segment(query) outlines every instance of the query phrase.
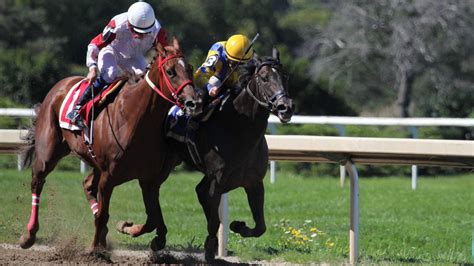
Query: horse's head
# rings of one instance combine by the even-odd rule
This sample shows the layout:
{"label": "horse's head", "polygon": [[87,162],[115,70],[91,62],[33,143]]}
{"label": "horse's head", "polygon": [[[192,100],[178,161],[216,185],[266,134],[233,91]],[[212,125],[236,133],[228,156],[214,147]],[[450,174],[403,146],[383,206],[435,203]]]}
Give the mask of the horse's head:
{"label": "horse's head", "polygon": [[285,123],[290,121],[293,114],[294,108],[293,100],[289,97],[288,90],[288,75],[283,70],[279,58],[278,53],[275,49],[273,57],[267,57],[257,58],[253,79],[256,86],[256,95],[255,99],[261,105],[267,108],[272,113],[279,118],[281,122]]}
{"label": "horse's head", "polygon": [[160,83],[159,94],[167,100],[175,104],[176,104],[188,114],[194,116],[202,112],[203,99],[204,95],[201,91],[195,89],[193,82],[192,68],[184,59],[184,57],[181,52],[179,43],[174,37],[173,39],[172,45],[164,47],[161,44],[157,43],[155,48],[157,53],[155,62],[153,64],[150,71],[155,79],[155,80],[159,79]]}

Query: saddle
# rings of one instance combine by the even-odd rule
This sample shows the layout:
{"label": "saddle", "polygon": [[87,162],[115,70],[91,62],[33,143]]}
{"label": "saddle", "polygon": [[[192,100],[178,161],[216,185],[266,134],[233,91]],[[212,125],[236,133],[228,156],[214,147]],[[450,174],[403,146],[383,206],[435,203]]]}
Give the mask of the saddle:
{"label": "saddle", "polygon": [[[94,99],[90,101],[81,108],[80,114],[84,121],[85,126],[89,127],[93,117],[97,117],[101,110],[116,96],[118,91],[122,88],[126,81],[120,78],[104,88],[100,94],[95,95]],[[89,85],[88,80],[84,79],[74,85],[69,91],[63,101],[60,110],[59,117],[60,127],[71,131],[82,130],[82,128],[70,121],[66,116],[73,108]]]}

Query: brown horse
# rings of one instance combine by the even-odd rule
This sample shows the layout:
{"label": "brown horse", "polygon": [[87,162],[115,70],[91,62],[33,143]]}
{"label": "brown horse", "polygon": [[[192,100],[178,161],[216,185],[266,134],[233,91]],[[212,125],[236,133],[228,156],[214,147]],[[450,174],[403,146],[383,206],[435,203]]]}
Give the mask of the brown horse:
{"label": "brown horse", "polygon": [[[106,247],[107,224],[109,217],[109,203],[114,187],[130,180],[138,178],[142,193],[147,215],[146,223],[137,227],[136,235],[150,232],[157,228],[157,233],[166,231],[158,202],[159,184],[157,177],[163,167],[166,153],[162,126],[168,110],[175,103],[184,107],[185,111],[191,115],[198,114],[202,108],[202,95],[196,91],[192,83],[192,69],[185,62],[177,40],[173,38],[173,46],[163,47],[156,43],[156,57],[147,74],[147,80],[142,79],[136,84],[126,84],[111,103],[105,107],[95,120],[94,142],[90,153],[78,131],[71,131],[60,128],[58,119],[61,104],[69,89],[83,77],[69,77],[58,82],[47,95],[38,111],[36,119],[27,137],[30,144],[25,152],[25,165],[30,164],[34,154],[31,189],[33,196],[32,210],[26,233],[22,235],[20,242],[21,248],[29,248],[34,244],[39,226],[38,216],[39,208],[39,199],[46,177],[54,168],[60,159],[72,153],[93,167],[92,173],[84,179],[95,191],[85,191],[92,209],[98,208],[95,214],[95,235],[91,248]],[[155,236],[153,242],[158,245],[165,242],[166,233]],[[95,159],[90,154],[96,154]],[[98,203],[96,197],[98,192]],[[160,85],[159,89],[155,84]]]}
{"label": "brown horse", "polygon": [[[205,242],[205,257],[207,261],[213,261],[217,249],[217,233],[220,222],[218,212],[221,195],[239,187],[244,187],[255,224],[255,228],[249,228],[243,221],[233,221],[230,225],[230,229],[244,237],[258,237],[266,231],[264,215],[264,190],[263,179],[265,175],[268,163],[268,148],[264,135],[267,127],[269,114],[272,113],[285,123],[291,120],[294,108],[292,100],[289,96],[287,86],[287,77],[279,60],[278,53],[275,49],[273,57],[266,57],[258,58],[255,64],[246,65],[242,79],[243,89],[238,92],[231,92],[222,107],[215,109],[209,120],[200,123],[195,140],[196,152],[191,155],[186,144],[169,139],[167,144],[175,147],[167,156],[160,183],[165,181],[173,168],[182,160],[188,162],[205,175],[196,188],[197,195],[207,220],[208,235]],[[196,163],[191,157],[201,157],[201,162]],[[128,233],[125,229],[120,231]]]}

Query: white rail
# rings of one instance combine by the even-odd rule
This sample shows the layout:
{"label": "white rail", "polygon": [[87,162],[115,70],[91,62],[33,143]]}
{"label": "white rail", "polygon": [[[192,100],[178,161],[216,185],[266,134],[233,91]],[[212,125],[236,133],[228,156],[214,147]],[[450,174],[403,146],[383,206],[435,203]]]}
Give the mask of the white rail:
{"label": "white rail", "polygon": [[[410,127],[412,137],[417,139],[417,131],[416,127],[434,126],[439,127],[443,126],[460,127],[474,127],[474,118],[404,118],[382,117],[352,117],[330,116],[302,116],[294,115],[289,124],[316,124],[336,126],[340,136],[345,136],[344,125],[377,126],[399,126]],[[412,165],[412,189],[415,190],[416,188],[418,173],[417,165]],[[272,184],[276,181],[276,172],[275,161],[270,161],[270,180]],[[279,119],[275,116],[271,115],[268,120],[270,124],[270,129],[272,129],[272,125],[280,123]],[[345,185],[344,184],[346,170],[344,166],[341,166],[340,174],[341,186]],[[271,130],[273,135],[276,130]]]}
{"label": "white rail", "polygon": [[34,109],[30,109],[14,108],[0,108],[0,116],[5,116],[24,117],[31,117],[35,116]]}
{"label": "white rail", "polygon": [[[294,115],[289,124],[314,124],[337,125],[367,125],[378,126],[376,125],[385,126],[404,126],[408,127],[412,126],[416,127],[429,126],[445,126],[468,127],[474,127],[474,118],[404,118],[382,117],[352,117],[330,116],[306,116]],[[34,117],[34,109],[13,108],[0,108],[0,116],[29,117]],[[280,123],[279,119],[273,115],[271,115],[268,121],[273,124]]]}
{"label": "white rail", "polygon": [[[445,126],[468,127],[474,127],[474,118],[404,118],[382,117],[351,117],[329,116],[304,116],[294,115],[289,123],[292,124],[314,124],[337,125],[344,125],[389,126],[404,126],[408,127],[415,126],[413,127],[432,126]],[[269,119],[269,123],[280,123],[279,119],[271,114]]]}
{"label": "white rail", "polygon": [[[404,118],[382,117],[352,117],[330,116],[304,116],[294,115],[289,124],[313,124],[332,125],[337,127],[341,136],[345,136],[344,125],[382,126],[403,126],[412,128],[411,129],[413,139],[417,137],[416,127],[431,126],[444,126],[467,127],[474,127],[474,118]],[[0,108],[0,116],[29,117],[34,117],[34,109],[10,108]],[[272,184],[276,181],[276,165],[275,161],[270,161],[270,178]],[[417,181],[417,165],[412,165],[412,189],[415,190]],[[280,123],[279,119],[275,116],[271,115],[268,120],[270,124],[270,129],[274,128],[274,124]],[[340,174],[341,186],[344,186],[345,174],[346,172],[344,166],[341,166]],[[85,164],[81,161],[81,173],[85,172]]]}

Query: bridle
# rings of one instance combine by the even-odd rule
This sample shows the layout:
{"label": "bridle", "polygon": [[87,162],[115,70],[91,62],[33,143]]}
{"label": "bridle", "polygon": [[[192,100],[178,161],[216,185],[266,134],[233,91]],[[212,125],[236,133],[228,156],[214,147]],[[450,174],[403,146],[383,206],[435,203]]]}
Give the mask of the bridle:
{"label": "bridle", "polygon": [[258,99],[258,98],[250,89],[250,82],[245,86],[244,90],[261,106],[265,108],[271,112],[277,111],[277,101],[283,97],[289,97],[288,93],[284,88],[279,90],[270,97],[269,97],[263,92],[262,94],[262,88],[267,85],[263,84],[262,83],[261,79],[258,73],[262,67],[266,66],[270,66],[272,70],[274,70],[278,73],[281,78],[285,77],[281,70],[281,63],[278,61],[269,60],[264,62],[257,66],[255,71],[253,75],[254,77],[257,94],[262,96],[265,98],[262,100]]}
{"label": "bridle", "polygon": [[[184,58],[183,54],[173,54],[175,55],[170,55],[164,58],[163,60],[161,56],[158,57],[158,68],[160,79],[160,87],[158,87],[149,79],[148,75],[151,69],[146,73],[145,78],[146,81],[151,88],[163,98],[168,101],[179,106],[183,110],[183,105],[179,100],[178,96],[185,86],[193,84],[191,80],[187,79],[176,89],[174,87],[165,72],[164,65],[169,60],[176,58]],[[173,100],[166,96],[163,91],[166,83],[168,89],[171,93]]]}

